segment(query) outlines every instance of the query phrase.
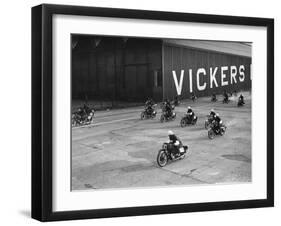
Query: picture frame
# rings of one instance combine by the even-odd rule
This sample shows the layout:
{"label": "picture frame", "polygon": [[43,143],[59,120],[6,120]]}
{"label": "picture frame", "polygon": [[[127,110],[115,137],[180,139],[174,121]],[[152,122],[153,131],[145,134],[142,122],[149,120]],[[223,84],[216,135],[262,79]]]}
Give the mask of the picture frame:
{"label": "picture frame", "polygon": [[[82,219],[116,217],[144,215],[177,213],[222,210],[267,207],[274,207],[274,20],[267,18],[260,18],[214,15],[168,12],[125,9],[76,6],[58,5],[43,4],[32,8],[32,218],[42,221],[52,221]],[[182,203],[171,203],[163,205],[151,205],[123,207],[87,209],[80,210],[76,209],[57,211],[53,211],[53,204],[57,196],[53,194],[55,173],[53,168],[54,160],[53,145],[56,134],[53,133],[54,122],[53,118],[54,110],[54,95],[53,91],[54,87],[53,68],[53,51],[56,46],[53,46],[54,24],[54,15],[61,15],[106,18],[113,20],[117,19],[134,20],[159,21],[162,23],[171,22],[203,24],[211,24],[224,27],[236,25],[241,26],[264,28],[266,29],[266,76],[266,93],[262,94],[266,96],[266,118],[261,119],[266,122],[266,150],[264,150],[266,157],[266,172],[264,172],[266,179],[265,185],[266,189],[266,197],[261,199],[251,199],[228,201],[221,201]]]}

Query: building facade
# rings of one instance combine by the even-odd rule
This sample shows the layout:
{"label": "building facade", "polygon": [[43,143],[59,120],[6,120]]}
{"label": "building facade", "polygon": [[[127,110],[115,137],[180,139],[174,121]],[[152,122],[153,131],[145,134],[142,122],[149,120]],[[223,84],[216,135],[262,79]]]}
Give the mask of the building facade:
{"label": "building facade", "polygon": [[89,99],[93,100],[142,102],[151,96],[155,101],[160,101],[166,98],[172,99],[177,95],[183,98],[189,98],[192,92],[199,96],[207,96],[213,93],[221,94],[224,90],[229,92],[243,90],[247,90],[251,88],[251,43],[200,41],[159,39],[94,36],[72,35],[72,99]]}

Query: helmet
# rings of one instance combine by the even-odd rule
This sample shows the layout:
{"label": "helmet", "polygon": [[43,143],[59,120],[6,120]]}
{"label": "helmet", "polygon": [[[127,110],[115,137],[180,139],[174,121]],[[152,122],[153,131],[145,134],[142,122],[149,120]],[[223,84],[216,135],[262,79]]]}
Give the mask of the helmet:
{"label": "helmet", "polygon": [[215,112],[214,109],[211,109],[210,113],[211,112]]}
{"label": "helmet", "polygon": [[188,105],[187,109],[191,109],[190,105],[189,107]]}
{"label": "helmet", "polygon": [[174,132],[170,130],[168,131],[168,135],[174,135]]}
{"label": "helmet", "polygon": [[219,116],[219,113],[216,113],[216,116]]}

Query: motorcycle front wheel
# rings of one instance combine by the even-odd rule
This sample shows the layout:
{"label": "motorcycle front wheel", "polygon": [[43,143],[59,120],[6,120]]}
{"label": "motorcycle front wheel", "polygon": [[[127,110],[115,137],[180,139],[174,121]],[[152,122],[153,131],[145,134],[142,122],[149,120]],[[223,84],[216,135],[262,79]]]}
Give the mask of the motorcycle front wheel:
{"label": "motorcycle front wheel", "polygon": [[208,121],[206,119],[205,124],[205,129],[208,129],[209,125]]}
{"label": "motorcycle front wheel", "polygon": [[222,136],[225,134],[226,128],[224,127],[222,127],[220,133],[221,137]]}
{"label": "motorcycle front wheel", "polygon": [[141,112],[141,117],[140,115],[142,121],[143,120],[145,119],[145,113],[143,112]]}
{"label": "motorcycle front wheel", "polygon": [[214,139],[215,133],[211,128],[208,132],[208,135],[209,139]]}
{"label": "motorcycle front wheel", "polygon": [[72,119],[72,127],[76,126],[76,120],[74,119]]}
{"label": "motorcycle front wheel", "polygon": [[183,118],[182,118],[180,122],[181,127],[185,127],[187,124],[186,120]]}
{"label": "motorcycle front wheel", "polygon": [[164,167],[167,163],[168,161],[168,157],[164,150],[163,149],[159,151],[157,157],[157,163],[160,167]]}

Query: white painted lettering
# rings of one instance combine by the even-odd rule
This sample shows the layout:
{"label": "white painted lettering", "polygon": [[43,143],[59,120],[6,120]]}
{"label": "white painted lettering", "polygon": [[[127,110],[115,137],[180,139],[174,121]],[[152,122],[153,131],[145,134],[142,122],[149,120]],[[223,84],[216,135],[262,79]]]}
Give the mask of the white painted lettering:
{"label": "white painted lettering", "polygon": [[242,82],[245,80],[245,66],[244,65],[240,65],[239,70],[239,81]]}
{"label": "white painted lettering", "polygon": [[177,95],[181,95],[182,89],[183,80],[184,76],[184,70],[181,70],[180,81],[179,83],[176,75],[176,72],[174,71],[172,71],[173,76],[175,85],[176,86],[177,94]]}
{"label": "white painted lettering", "polygon": [[192,77],[192,69],[189,69],[189,90],[191,94],[193,91]]}
{"label": "white painted lettering", "polygon": [[218,67],[215,67],[214,72],[212,67],[211,66],[210,71],[210,88],[213,88],[213,83],[215,83],[215,86],[218,87],[218,84],[215,76],[216,76],[217,71]]}
{"label": "white painted lettering", "polygon": [[228,69],[228,66],[222,66],[221,69],[221,86],[227,86],[228,85],[228,81],[225,81],[226,76],[225,71],[229,70]]}
{"label": "white painted lettering", "polygon": [[200,85],[200,77],[199,79],[200,75],[201,74],[206,75],[206,70],[203,68],[199,68],[197,71],[197,85],[198,91],[201,91],[206,89],[206,85],[207,85],[205,81],[203,85]]}
{"label": "white painted lettering", "polygon": [[230,83],[233,84],[233,80],[236,84],[237,82],[236,78],[237,72],[237,67],[235,66],[230,66],[230,79],[231,77]]}

